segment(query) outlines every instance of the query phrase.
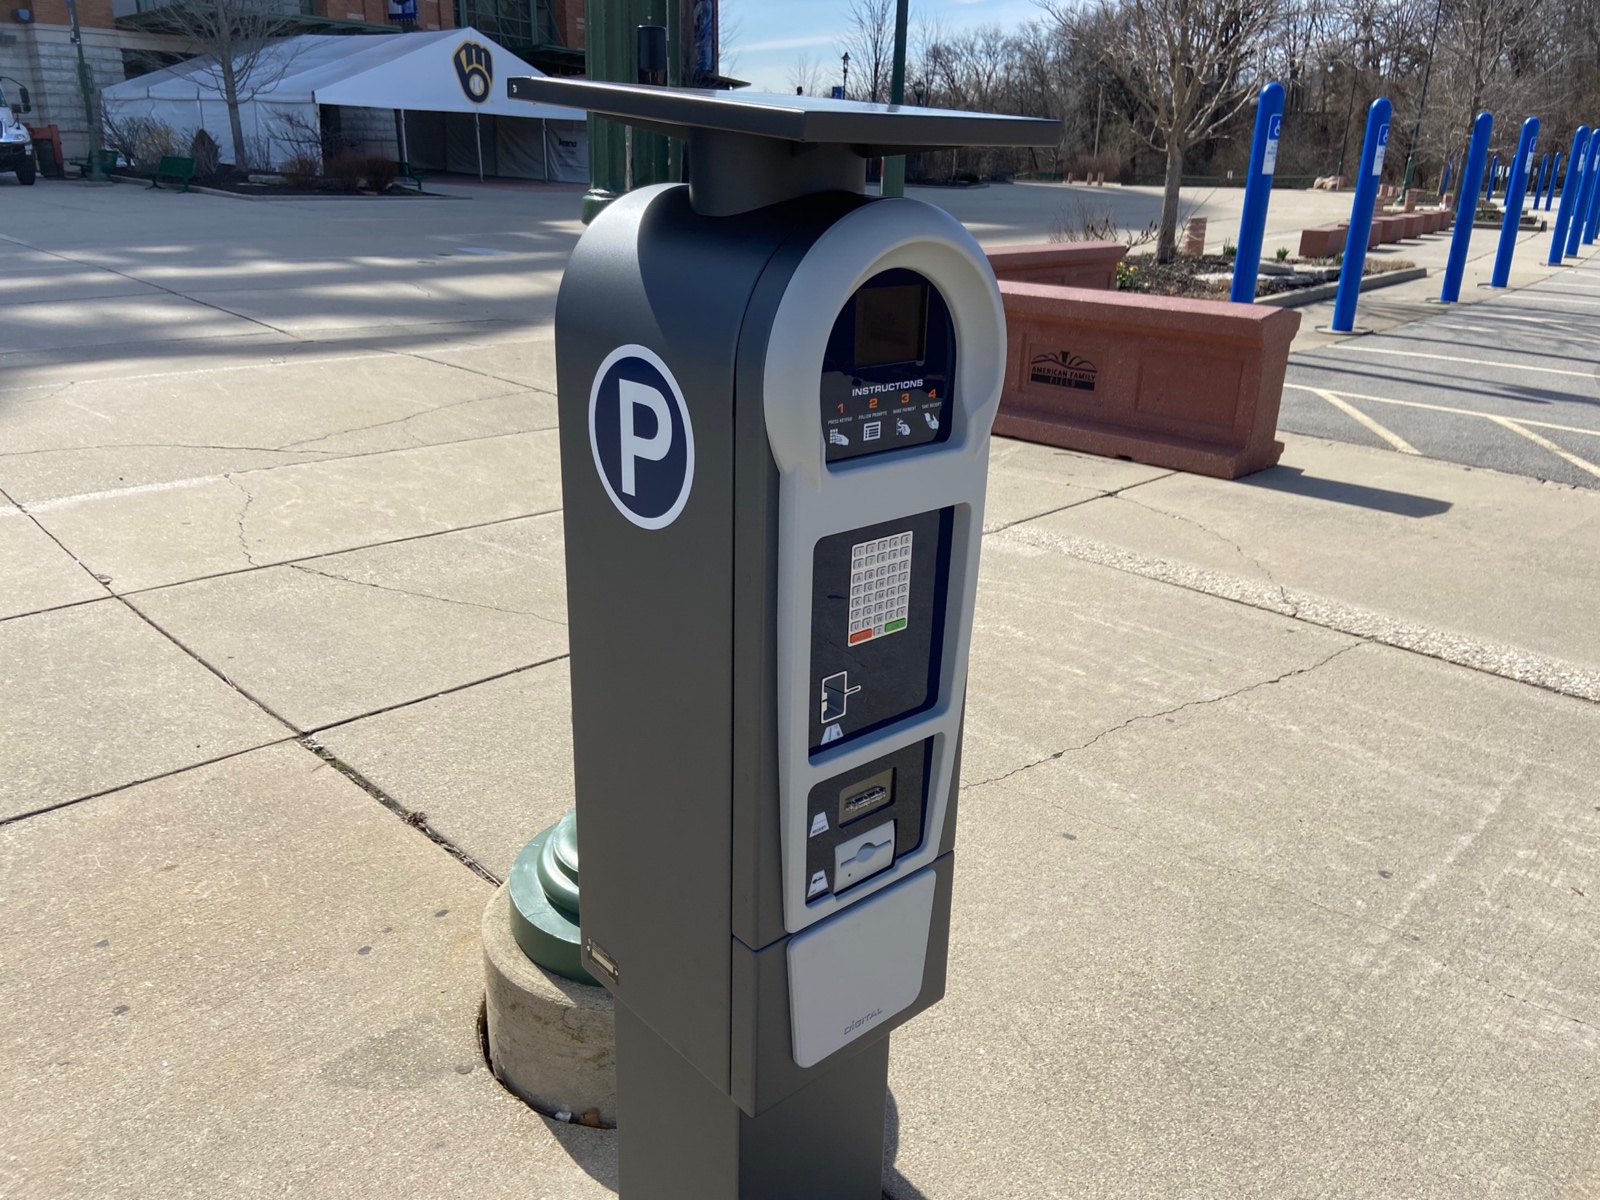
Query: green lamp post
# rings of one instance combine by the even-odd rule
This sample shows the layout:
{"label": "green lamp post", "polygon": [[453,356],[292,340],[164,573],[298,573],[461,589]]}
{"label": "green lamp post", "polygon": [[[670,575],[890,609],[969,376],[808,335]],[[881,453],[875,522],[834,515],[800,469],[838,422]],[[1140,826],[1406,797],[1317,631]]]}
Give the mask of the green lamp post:
{"label": "green lamp post", "polygon": [[569,810],[559,821],[536,836],[516,857],[508,881],[511,903],[511,920],[514,939],[530,960],[556,974],[581,983],[598,985],[581,964],[579,922],[579,865],[576,810]]}
{"label": "green lamp post", "polygon": [[76,0],[66,0],[71,26],[70,39],[76,48],[78,81],[85,109],[88,141],[88,165],[85,177],[92,181],[105,182],[108,177],[103,166],[100,126],[95,107],[91,78],[84,54]]}
{"label": "green lamp post", "polygon": [[[630,131],[620,123],[591,115],[587,120],[591,184],[581,203],[581,218],[586,225],[613,200],[633,187],[677,180],[681,175],[681,149],[673,139],[639,130]],[[665,27],[670,47],[680,46],[680,5],[673,0],[586,0],[585,39],[588,78],[595,81],[638,83],[637,39],[640,25]],[[669,53],[667,86],[682,85],[682,54]]]}

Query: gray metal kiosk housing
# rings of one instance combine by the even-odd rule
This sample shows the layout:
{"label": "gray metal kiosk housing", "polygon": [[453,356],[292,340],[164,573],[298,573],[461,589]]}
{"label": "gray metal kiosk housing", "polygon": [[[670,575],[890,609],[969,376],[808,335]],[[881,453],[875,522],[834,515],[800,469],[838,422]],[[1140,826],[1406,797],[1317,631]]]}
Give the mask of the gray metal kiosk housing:
{"label": "gray metal kiosk housing", "polygon": [[620,1189],[626,1200],[878,1200],[881,1190],[889,1031],[944,995],[962,709],[991,426],[1004,364],[1004,321],[993,276],[971,235],[943,211],[913,200],[864,196],[865,158],[919,148],[1055,142],[1056,122],[785,97],[701,92],[550,79],[511,79],[511,96],[568,105],[689,139],[690,183],[639,189],[610,204],[580,241],[561,284],[556,319],[575,762],[582,859],[584,964],[616,998]]}

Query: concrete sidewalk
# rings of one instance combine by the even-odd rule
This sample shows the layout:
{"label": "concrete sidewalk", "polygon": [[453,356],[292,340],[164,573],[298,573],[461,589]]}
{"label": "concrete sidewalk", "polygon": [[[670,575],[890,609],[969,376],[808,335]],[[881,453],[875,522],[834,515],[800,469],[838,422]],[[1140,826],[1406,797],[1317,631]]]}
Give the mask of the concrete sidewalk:
{"label": "concrete sidewalk", "polygon": [[[516,195],[429,211],[326,206],[289,242],[288,209],[183,196],[185,223],[233,225],[226,263],[170,226],[145,247],[111,245],[117,214],[88,190],[67,198],[105,245],[0,243],[4,278],[59,290],[55,316],[32,313],[23,287],[0,305],[9,356],[0,389],[0,709],[0,1196],[605,1197],[615,1188],[613,1136],[540,1117],[499,1089],[480,1057],[478,917],[519,846],[571,804],[562,533],[548,317],[568,228],[532,222]],[[886,1190],[897,1200],[1029,1200],[1049,1196],[1600,1197],[1600,633],[1600,492],[1291,434],[1283,466],[1235,484],[997,440],[974,641],[948,1000],[894,1035]]]}

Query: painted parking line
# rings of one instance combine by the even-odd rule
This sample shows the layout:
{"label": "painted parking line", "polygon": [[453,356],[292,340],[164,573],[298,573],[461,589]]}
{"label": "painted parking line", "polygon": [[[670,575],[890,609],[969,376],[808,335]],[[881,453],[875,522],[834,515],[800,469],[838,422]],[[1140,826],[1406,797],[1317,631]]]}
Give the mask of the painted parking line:
{"label": "painted parking line", "polygon": [[1523,300],[1521,299],[1534,300],[1544,304],[1582,306],[1585,310],[1593,311],[1596,301],[1585,299],[1559,297],[1529,287],[1529,290],[1510,292],[1496,298],[1502,301]]}
{"label": "painted parking line", "polygon": [[1563,459],[1572,465],[1600,479],[1600,466],[1571,453],[1535,432],[1520,425],[1511,419],[1492,414],[1482,414],[1488,419],[1518,434]]}
{"label": "painted parking line", "polygon": [[[1430,403],[1344,391],[1332,393],[1351,400],[1380,403],[1485,419],[1500,419],[1482,411]],[[1503,418],[1524,427],[1530,426],[1555,431],[1600,437],[1600,428],[1584,428],[1526,418]],[[1284,387],[1321,394],[1328,390],[1301,384],[1285,383]]]}
{"label": "painted parking line", "polygon": [[1333,348],[1350,352],[1370,353],[1500,368],[1590,379],[1595,379],[1595,371],[1577,371],[1492,360],[1386,348],[1376,346],[1347,343]]}
{"label": "painted parking line", "polygon": [[[1565,319],[1551,317],[1514,314],[1497,311],[1493,314],[1493,321],[1477,324],[1461,324],[1436,320],[1429,322],[1426,328],[1452,330],[1482,336],[1496,331],[1492,327],[1504,322],[1515,322],[1536,326],[1542,331],[1552,328],[1566,327],[1576,331],[1588,332],[1587,323],[1578,315]],[[1465,313],[1463,317],[1475,316],[1478,314]],[[1538,353],[1535,351],[1522,351],[1526,353]]]}
{"label": "painted parking line", "polygon": [[[1332,391],[1307,387],[1302,389],[1314,393],[1385,441],[1394,449],[1402,453],[1420,456],[1420,452],[1407,441],[1361,411]],[[1291,384],[1286,386],[1299,387]]]}

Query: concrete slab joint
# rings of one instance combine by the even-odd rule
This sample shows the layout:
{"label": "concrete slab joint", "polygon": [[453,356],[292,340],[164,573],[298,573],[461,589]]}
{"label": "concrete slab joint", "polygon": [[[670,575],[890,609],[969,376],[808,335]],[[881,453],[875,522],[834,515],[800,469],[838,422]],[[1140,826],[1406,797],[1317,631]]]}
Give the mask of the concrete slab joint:
{"label": "concrete slab joint", "polygon": [[510,888],[501,886],[485,910],[482,925],[486,987],[485,1007],[488,1053],[494,1074],[508,1089],[543,1114],[613,1129],[616,1123],[615,1035],[612,998],[604,989],[567,980],[531,963],[512,936]]}

